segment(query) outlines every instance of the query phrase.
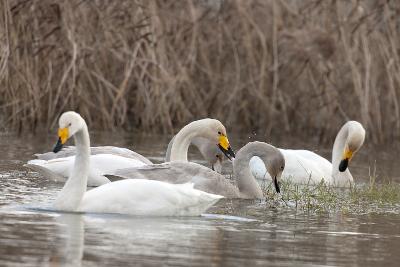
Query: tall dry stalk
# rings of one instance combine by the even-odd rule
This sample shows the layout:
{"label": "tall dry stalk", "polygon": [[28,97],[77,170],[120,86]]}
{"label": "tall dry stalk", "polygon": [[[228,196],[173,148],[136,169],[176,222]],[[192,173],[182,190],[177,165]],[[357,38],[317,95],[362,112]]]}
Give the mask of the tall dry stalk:
{"label": "tall dry stalk", "polygon": [[399,95],[400,91],[399,25],[400,1],[317,0],[297,1],[286,0],[214,1],[197,0],[187,1],[155,1],[1,0],[0,5],[0,93],[1,123],[5,128],[18,129],[54,128],[59,113],[71,109],[80,112],[95,129],[137,129],[156,132],[171,132],[192,120],[208,116],[220,119],[230,130],[247,132],[260,131],[269,135],[287,133],[318,136],[329,141],[345,120],[353,119],[361,121],[368,130],[369,138],[375,142],[384,142],[397,138],[400,127]]}

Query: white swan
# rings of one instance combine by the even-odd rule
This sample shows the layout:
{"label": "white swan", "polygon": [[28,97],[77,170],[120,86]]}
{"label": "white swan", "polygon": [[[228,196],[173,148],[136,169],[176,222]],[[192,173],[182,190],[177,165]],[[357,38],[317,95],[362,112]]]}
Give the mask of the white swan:
{"label": "white swan", "polygon": [[[106,154],[114,155],[141,161],[145,164],[152,164],[152,162],[148,159],[142,155],[136,152],[129,149],[125,148],[110,146],[98,146],[96,147],[91,147],[91,155]],[[40,154],[40,152],[34,155],[40,160],[49,160],[59,158],[63,158],[73,156],[75,156],[76,152],[76,146],[67,146],[62,149],[59,153],[49,152],[44,153]]]}
{"label": "white swan", "polygon": [[[218,148],[218,146],[209,140],[205,138],[200,137],[196,137],[191,140],[191,144],[195,146],[199,151],[205,160],[211,165],[211,169],[216,171],[219,173],[223,172],[222,171],[222,164],[224,159],[224,155],[222,151]],[[165,158],[165,162],[169,162],[170,161],[170,157],[172,145],[175,139],[175,135],[169,143],[167,149]]]}
{"label": "white swan", "polygon": [[[306,150],[300,150],[280,149],[285,158],[286,167],[282,175],[282,179],[291,181],[295,183],[305,184],[310,183],[318,183],[323,180],[328,184],[335,186],[343,187],[348,186],[354,182],[353,178],[347,166],[356,152],[360,149],[364,142],[365,136],[365,130],[359,122],[355,121],[348,121],[341,128],[337,135],[333,146],[332,157],[332,163],[313,152]],[[259,158],[255,157],[250,160],[250,167],[254,176],[260,181],[269,181],[268,174],[264,175],[266,173],[265,168],[262,162]]]}
{"label": "white swan", "polygon": [[285,165],[284,157],[280,151],[274,147],[268,144],[260,142],[250,142],[239,150],[233,162],[233,166],[234,176],[237,183],[237,187],[234,185],[222,175],[208,168],[198,164],[189,162],[179,161],[170,162],[161,164],[149,165],[143,167],[123,169],[115,172],[115,175],[121,178],[130,178],[158,180],[176,184],[188,182],[194,183],[195,188],[211,193],[222,195],[228,198],[263,198],[262,190],[250,172],[249,165],[250,158],[257,156],[261,158],[267,167],[267,170],[275,185],[276,191],[280,192],[278,180]]}
{"label": "white swan", "polygon": [[207,193],[194,189],[192,184],[174,185],[158,181],[140,180],[135,180],[131,179],[118,181],[106,184],[86,192],[87,181],[90,168],[90,141],[87,126],[83,118],[75,112],[70,111],[62,114],[59,120],[59,139],[53,151],[57,153],[71,136],[74,136],[77,152],[71,174],[60,193],[58,195],[54,203],[54,209],[62,211],[73,211],[107,213],[118,213],[136,215],[159,216],[192,216],[199,215],[219,200],[222,196]]}

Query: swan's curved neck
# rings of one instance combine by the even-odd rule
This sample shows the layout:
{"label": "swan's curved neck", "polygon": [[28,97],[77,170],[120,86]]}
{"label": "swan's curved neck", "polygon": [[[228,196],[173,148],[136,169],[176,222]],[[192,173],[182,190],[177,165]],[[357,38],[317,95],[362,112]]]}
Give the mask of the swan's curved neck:
{"label": "swan's curved neck", "polygon": [[168,145],[165,158],[165,162],[169,162],[170,161],[171,153],[172,146],[175,139],[175,135],[170,141]]}
{"label": "swan's curved neck", "polygon": [[[260,156],[247,150],[240,149],[234,160],[233,165],[233,170],[240,193],[244,194],[246,197],[253,198],[263,198],[263,194],[261,189],[251,172],[249,164],[250,160],[253,156]],[[260,157],[264,162],[266,164],[262,157]]]}
{"label": "swan's curved neck", "polygon": [[188,124],[188,125],[181,129],[175,137],[171,148],[170,159],[170,161],[176,161],[178,160],[183,161],[187,161],[187,155],[189,146],[192,140],[195,136],[198,136],[197,129],[194,124]]}
{"label": "swan's curved neck", "polygon": [[76,148],[76,154],[73,169],[71,174],[60,193],[55,201],[54,206],[57,210],[73,211],[77,210],[86,191],[90,160],[90,140],[86,124],[84,124],[83,128],[76,133],[75,133],[74,137]]}
{"label": "swan's curved neck", "polygon": [[341,128],[341,129],[338,133],[335,140],[333,147],[332,154],[332,173],[333,183],[338,186],[347,186],[350,184],[348,183],[353,183],[353,178],[348,168],[344,172],[340,172],[339,169],[339,165],[342,159],[342,158],[346,145],[349,134],[349,128],[345,126]]}

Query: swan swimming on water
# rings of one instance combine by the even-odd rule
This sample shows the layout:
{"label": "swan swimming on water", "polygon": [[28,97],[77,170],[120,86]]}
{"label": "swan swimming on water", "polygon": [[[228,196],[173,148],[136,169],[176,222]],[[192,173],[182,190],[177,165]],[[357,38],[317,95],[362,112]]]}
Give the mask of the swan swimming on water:
{"label": "swan swimming on water", "polygon": [[[295,183],[301,184],[314,183],[318,183],[323,180],[330,185],[342,187],[350,186],[354,181],[348,167],[351,160],[364,143],[365,135],[365,130],[359,122],[355,121],[348,121],[341,128],[337,135],[333,146],[332,155],[332,163],[322,157],[311,151],[305,150],[280,149],[285,158],[285,169],[282,175],[282,180],[288,180]],[[250,167],[254,176],[256,176],[258,181],[269,181],[268,173],[266,175],[265,167],[259,158],[253,157],[250,162]]]}
{"label": "swan swimming on water", "polygon": [[53,151],[56,153],[60,151],[69,138],[74,137],[76,148],[76,155],[71,173],[63,188],[59,193],[53,205],[56,210],[63,211],[74,211],[104,213],[116,213],[136,215],[161,216],[196,216],[202,213],[219,200],[222,196],[211,194],[198,190],[194,189],[192,184],[184,184],[176,185],[158,181],[143,180],[137,179],[128,179],[105,184],[86,192],[88,175],[90,171],[90,142],[89,135],[86,123],[82,117],[77,113],[70,111],[62,114],[59,120],[58,141]]}
{"label": "swan swimming on water", "polygon": [[207,192],[220,195],[229,198],[237,198],[260,199],[264,198],[262,190],[253,176],[250,171],[249,164],[250,159],[254,156],[260,157],[264,162],[270,177],[275,186],[276,191],[280,193],[279,182],[278,181],[285,166],[285,161],[281,152],[271,145],[261,142],[251,142],[242,147],[237,153],[233,163],[234,177],[238,186],[234,185],[224,176],[201,165],[194,163],[182,161],[177,161],[140,167],[117,170],[113,176],[121,178],[135,178],[157,180],[172,183],[182,183],[189,182],[193,183],[195,188]]}

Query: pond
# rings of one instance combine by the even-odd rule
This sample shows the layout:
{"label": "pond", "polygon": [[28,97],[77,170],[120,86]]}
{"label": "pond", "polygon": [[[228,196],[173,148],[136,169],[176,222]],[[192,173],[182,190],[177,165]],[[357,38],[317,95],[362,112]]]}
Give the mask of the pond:
{"label": "pond", "polygon": [[[101,265],[120,266],[132,265],[161,266],[263,266],[267,265],[282,266],[292,265],[345,266],[368,266],[397,265],[400,260],[400,216],[397,208],[390,207],[377,213],[328,212],[330,213],[300,212],[292,207],[276,206],[259,201],[239,200],[222,200],[201,217],[177,218],[151,218],[120,215],[106,215],[51,212],[41,209],[51,204],[62,185],[45,179],[36,173],[26,170],[23,165],[34,153],[49,151],[56,140],[54,135],[41,134],[24,136],[5,134],[0,136],[0,240],[0,266],[97,266]],[[397,164],[397,154],[400,150],[396,146],[384,147],[364,146],[356,156],[350,168],[357,183],[367,183],[374,168],[378,181],[389,180],[400,183],[400,168]],[[131,148],[155,161],[162,161],[169,137],[157,135],[142,136],[116,132],[108,133],[92,133],[92,143],[96,145],[113,145]],[[277,139],[275,143],[282,147],[302,147],[310,149],[318,147],[318,143],[305,143],[297,139],[284,143]],[[258,139],[254,136],[231,136],[232,146],[237,149],[247,141]],[[323,145],[317,152],[329,158],[330,145]],[[190,154],[191,159],[204,164],[198,153],[193,150]],[[224,171],[230,173],[230,164],[226,161]]]}

